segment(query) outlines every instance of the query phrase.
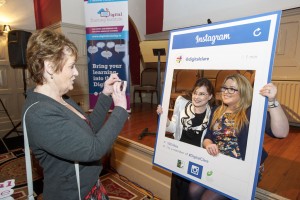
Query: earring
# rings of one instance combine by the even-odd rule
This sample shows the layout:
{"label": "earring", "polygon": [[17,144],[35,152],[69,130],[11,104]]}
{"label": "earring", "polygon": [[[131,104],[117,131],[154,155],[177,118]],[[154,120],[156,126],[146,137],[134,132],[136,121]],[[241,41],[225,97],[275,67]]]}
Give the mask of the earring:
{"label": "earring", "polygon": [[50,76],[51,79],[53,79],[53,74],[52,74],[47,71],[46,71]]}

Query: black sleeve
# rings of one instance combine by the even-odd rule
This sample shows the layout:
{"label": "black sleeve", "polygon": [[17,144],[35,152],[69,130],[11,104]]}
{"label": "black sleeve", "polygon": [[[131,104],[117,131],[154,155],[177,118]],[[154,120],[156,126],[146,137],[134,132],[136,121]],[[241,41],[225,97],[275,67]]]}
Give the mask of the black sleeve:
{"label": "black sleeve", "polygon": [[210,129],[212,119],[215,111],[217,108],[217,106],[215,106],[211,108],[211,113],[207,129],[206,136],[205,134],[204,139],[208,139],[213,140],[212,132],[213,132],[211,128]]}

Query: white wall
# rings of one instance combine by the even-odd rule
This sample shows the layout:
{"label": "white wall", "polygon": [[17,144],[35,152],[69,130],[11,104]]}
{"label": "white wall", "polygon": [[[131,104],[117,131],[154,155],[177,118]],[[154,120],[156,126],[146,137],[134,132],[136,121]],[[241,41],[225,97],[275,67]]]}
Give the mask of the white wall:
{"label": "white wall", "polygon": [[[36,29],[33,0],[7,0],[6,4],[0,7],[0,29],[5,24],[9,24],[13,29],[34,30]],[[84,5],[84,0],[61,0],[61,4],[62,22],[64,23],[85,26]],[[128,0],[128,4],[129,14],[131,18],[134,22],[138,30],[140,40],[144,40],[146,32],[146,0]]]}
{"label": "white wall", "polygon": [[146,29],[146,0],[128,0],[128,2],[129,16],[131,17],[135,24],[138,30],[140,38],[141,41],[145,39]]}
{"label": "white wall", "polygon": [[61,4],[62,22],[65,23],[80,25],[85,26],[84,9],[84,0],[61,0]]}
{"label": "white wall", "polygon": [[5,4],[4,5],[0,7],[0,27],[1,29],[3,24],[9,24],[13,30],[14,29],[33,30],[37,29],[36,28],[34,10],[33,0],[7,0]]}
{"label": "white wall", "polygon": [[284,10],[297,7],[300,7],[300,0],[241,0],[228,0],[224,1],[214,0],[207,1],[201,0],[190,0],[186,1],[180,0],[164,0],[164,15],[163,30],[169,30],[205,24],[207,24],[207,19],[211,19],[212,22],[216,22],[250,16],[267,12],[279,10]]}

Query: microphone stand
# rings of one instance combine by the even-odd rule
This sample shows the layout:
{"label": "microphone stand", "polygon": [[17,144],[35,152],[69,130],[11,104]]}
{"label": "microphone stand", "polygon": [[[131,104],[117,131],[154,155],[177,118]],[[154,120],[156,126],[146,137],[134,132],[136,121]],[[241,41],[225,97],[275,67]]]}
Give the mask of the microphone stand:
{"label": "microphone stand", "polygon": [[[165,49],[163,48],[159,48],[161,49],[153,49],[153,55],[158,57],[157,68],[157,85],[156,83],[157,91],[157,102],[159,105],[161,90],[161,77],[160,66],[161,62],[160,60],[160,56],[165,55],[166,55]],[[138,139],[141,140],[142,140],[142,138],[148,135],[155,135],[158,133],[154,132],[149,132],[148,128],[145,128],[139,136]],[[159,117],[157,115],[157,122],[158,124],[158,119]]]}

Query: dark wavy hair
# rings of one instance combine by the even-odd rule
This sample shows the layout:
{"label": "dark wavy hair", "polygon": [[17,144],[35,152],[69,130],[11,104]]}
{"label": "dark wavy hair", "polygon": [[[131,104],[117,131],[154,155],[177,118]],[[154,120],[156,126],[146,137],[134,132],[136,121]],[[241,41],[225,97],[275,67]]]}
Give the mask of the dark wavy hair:
{"label": "dark wavy hair", "polygon": [[214,106],[215,104],[215,94],[214,87],[210,80],[206,78],[201,78],[197,80],[194,85],[192,89],[193,90],[187,91],[187,96],[186,94],[185,98],[190,100],[192,99],[192,95],[194,91],[203,86],[206,87],[207,91],[209,95],[212,95],[212,98],[208,101],[210,102],[208,102],[210,106]]}
{"label": "dark wavy hair", "polygon": [[42,85],[45,80],[43,76],[44,70],[44,61],[50,61],[53,65],[54,72],[62,71],[62,69],[66,61],[66,56],[65,52],[68,52],[68,55],[74,56],[76,61],[78,57],[78,52],[77,48],[73,42],[72,42],[62,34],[54,31],[54,30],[45,29],[41,29],[32,34],[28,41],[27,48],[26,56],[28,69],[30,73],[32,79],[36,84]]}

